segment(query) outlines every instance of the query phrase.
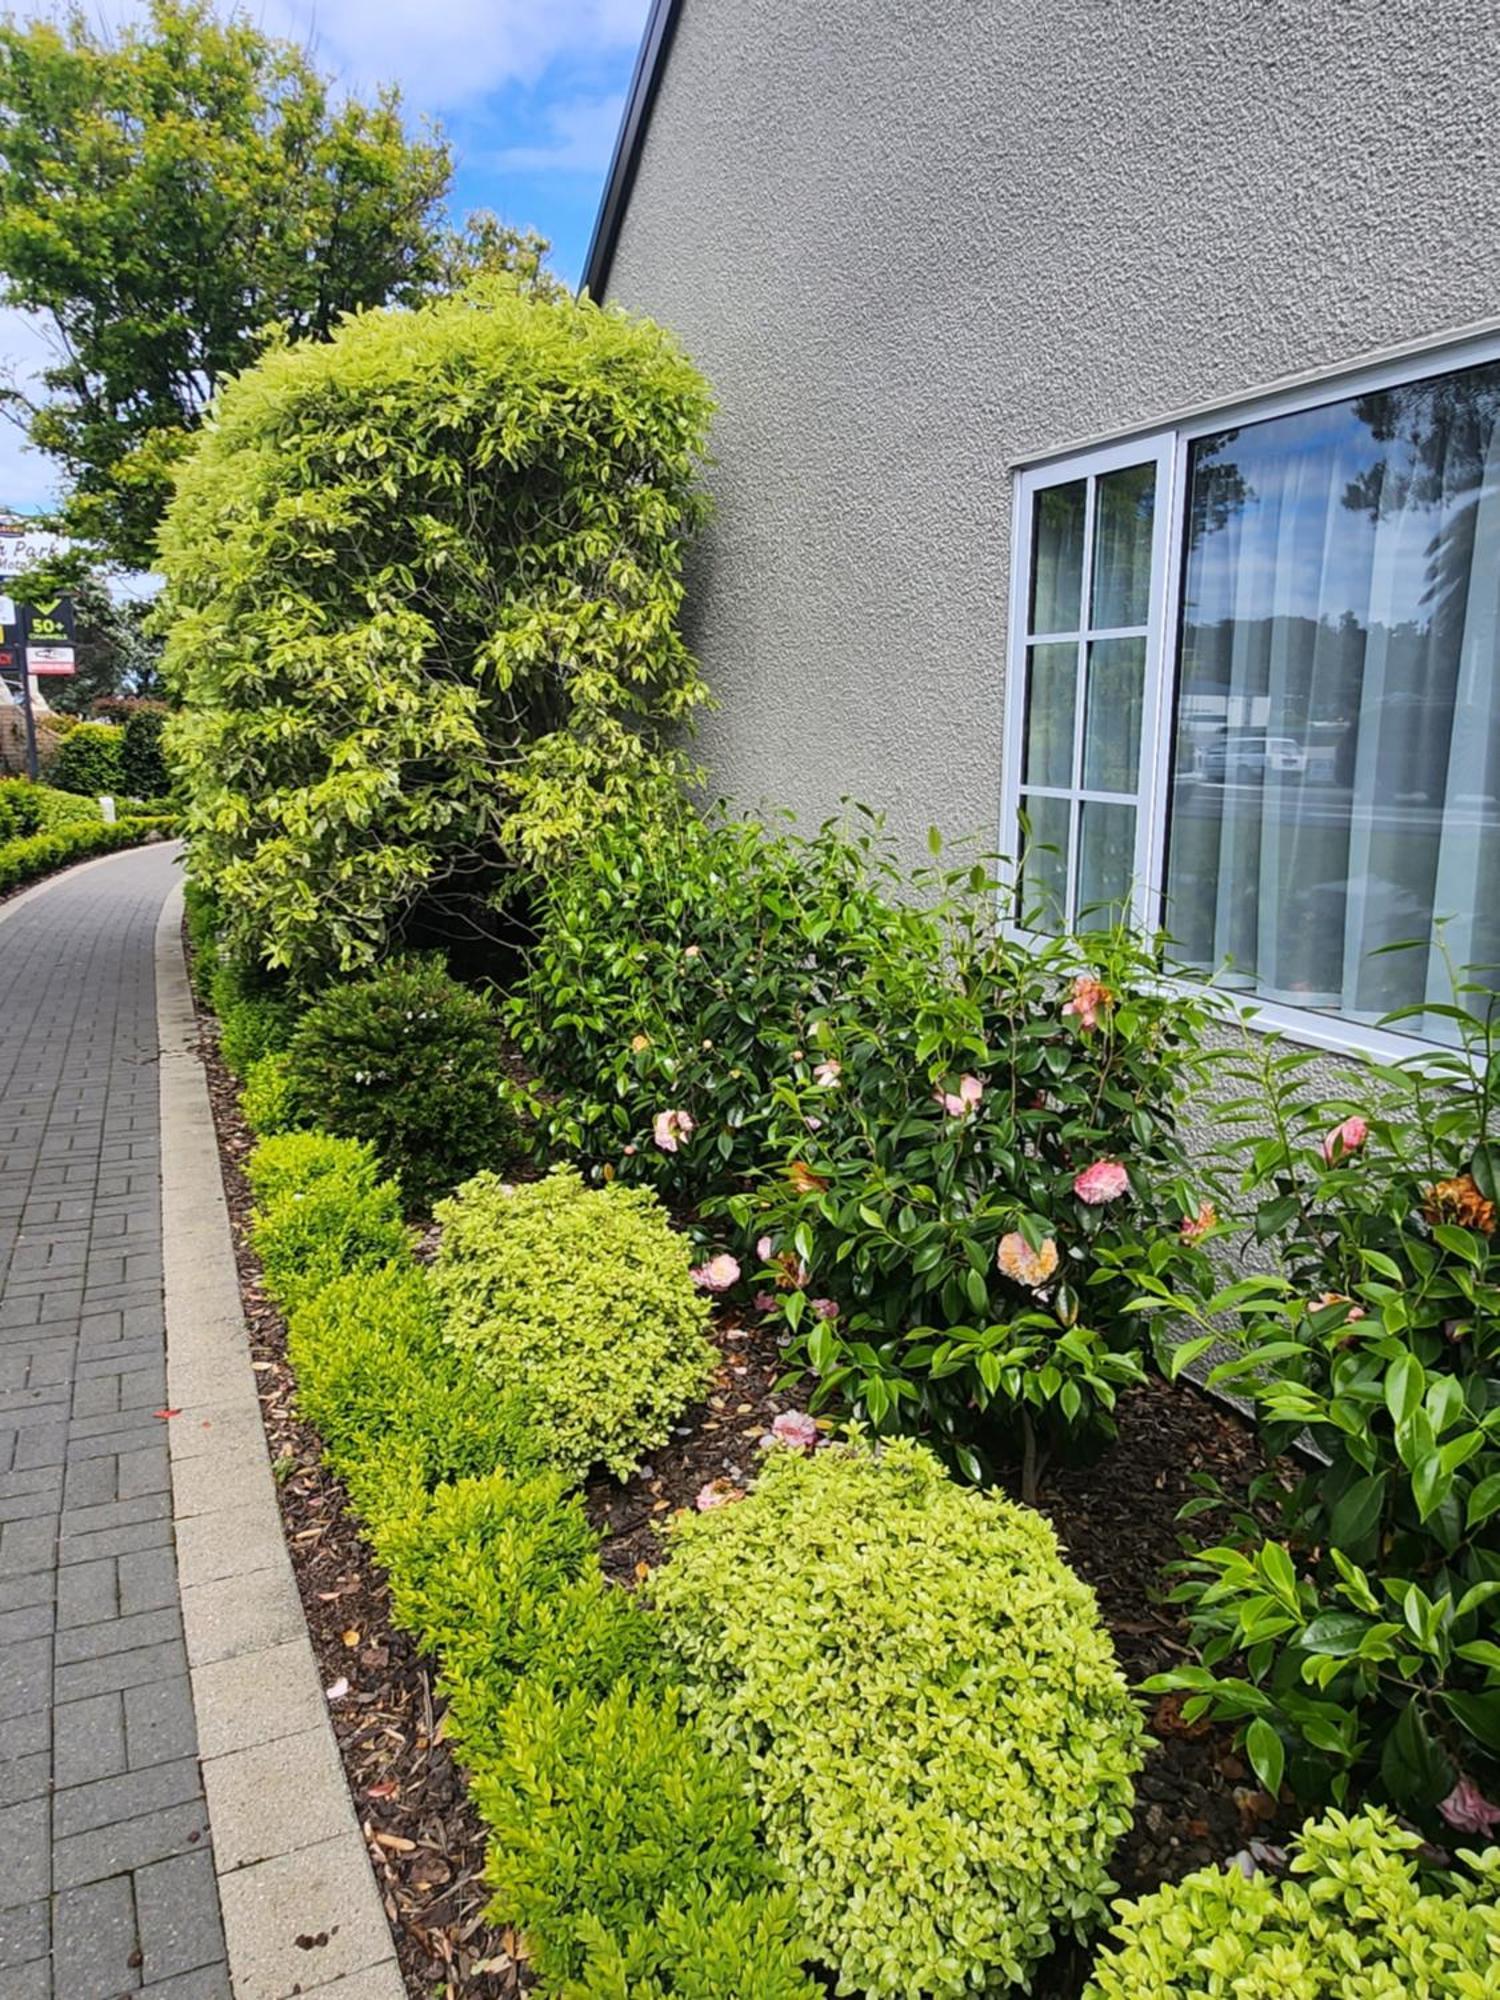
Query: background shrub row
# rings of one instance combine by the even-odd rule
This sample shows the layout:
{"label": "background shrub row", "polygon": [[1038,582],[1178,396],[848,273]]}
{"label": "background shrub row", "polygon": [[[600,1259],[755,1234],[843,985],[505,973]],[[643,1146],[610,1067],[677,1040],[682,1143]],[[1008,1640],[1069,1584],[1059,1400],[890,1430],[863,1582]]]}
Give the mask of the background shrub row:
{"label": "background shrub row", "polygon": [[60,826],[55,830],[0,842],[0,895],[18,889],[76,861],[122,849],[172,832],[172,821],[161,819],[122,819],[108,826],[96,820]]}

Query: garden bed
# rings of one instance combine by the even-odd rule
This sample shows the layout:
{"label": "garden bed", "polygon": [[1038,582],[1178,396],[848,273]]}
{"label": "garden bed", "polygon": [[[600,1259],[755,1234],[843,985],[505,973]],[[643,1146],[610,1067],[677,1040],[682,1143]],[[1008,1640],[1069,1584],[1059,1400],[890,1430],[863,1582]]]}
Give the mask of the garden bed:
{"label": "garden bed", "polygon": [[[528,1986],[520,1939],[485,1920],[484,1831],[444,1740],[430,1670],[408,1637],[390,1626],[387,1586],[346,1507],[343,1487],[320,1466],[318,1437],[296,1416],[282,1318],[265,1297],[248,1236],[250,1194],[241,1166],[254,1141],[238,1109],[238,1085],[219,1058],[214,1017],[200,1010],[201,1044],[219,1137],[243,1298],[288,1545],[325,1687],[348,1686],[329,1702],[331,1717],[412,2000],[511,2000]],[[1248,1427],[1186,1380],[1170,1386],[1154,1380],[1122,1400],[1119,1443],[1094,1464],[1055,1468],[1040,1499],[1078,1572],[1092,1584],[1131,1684],[1181,1661],[1188,1652],[1182,1622],[1160,1598],[1160,1573],[1179,1552],[1178,1510],[1208,1476],[1239,1501],[1262,1463]],[[596,1476],[586,1493],[607,1573],[629,1588],[661,1559],[660,1526],[715,1480],[738,1486],[754,1476],[760,1441],[777,1413],[805,1402],[794,1383],[778,1389],[786,1367],[775,1333],[726,1310],[715,1329],[724,1359],[708,1401],[687,1412],[670,1441],[627,1483]],[[1140,1779],[1134,1825],[1114,1858],[1114,1873],[1124,1893],[1140,1893],[1279,1831],[1277,1810],[1236,1753],[1226,1728],[1181,1724],[1178,1701],[1168,1697],[1150,1717],[1155,1739]],[[1067,2000],[1086,1975],[1086,1955],[1066,1949],[1037,1981],[1040,2000]]]}

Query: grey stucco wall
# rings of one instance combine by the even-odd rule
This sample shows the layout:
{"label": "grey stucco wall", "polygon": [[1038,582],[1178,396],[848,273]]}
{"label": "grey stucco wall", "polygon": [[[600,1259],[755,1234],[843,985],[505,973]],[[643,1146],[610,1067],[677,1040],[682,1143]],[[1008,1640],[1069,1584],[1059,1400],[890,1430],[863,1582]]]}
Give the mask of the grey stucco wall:
{"label": "grey stucco wall", "polygon": [[716,520],[694,556],[690,629],[722,706],[700,739],[717,784],[749,805],[770,798],[817,816],[846,792],[883,807],[913,844],[931,820],[956,833],[997,827],[1002,738],[1010,469],[1016,461],[1500,317],[1499,14],[1485,0],[818,0],[686,0],[614,265],[612,296],[674,328],[716,387]]}

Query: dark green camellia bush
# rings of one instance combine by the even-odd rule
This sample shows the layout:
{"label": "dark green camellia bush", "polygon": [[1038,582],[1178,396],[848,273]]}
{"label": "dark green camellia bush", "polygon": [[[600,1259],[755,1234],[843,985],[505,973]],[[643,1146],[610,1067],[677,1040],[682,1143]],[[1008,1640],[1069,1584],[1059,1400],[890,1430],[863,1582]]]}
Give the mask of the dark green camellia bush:
{"label": "dark green camellia bush", "polygon": [[683,804],[604,826],[572,864],[538,884],[539,935],[526,977],[512,997],[508,1021],[519,1051],[548,1088],[536,1131],[544,1152],[566,1151],[593,1177],[650,1182],[680,1206],[744,1186],[766,1159],[774,1082],[791,1069],[818,1016],[864,974],[878,939],[888,959],[929,962],[939,942],[925,916],[903,904],[904,879],[889,856],[872,815],[823,825],[811,838],[717,815],[705,819]]}
{"label": "dark green camellia bush", "polygon": [[1500,1031],[1487,990],[1459,985],[1460,1006],[1434,1010],[1459,1023],[1464,1047],[1408,1066],[1367,1068],[1361,1102],[1324,1096],[1314,1056],[1253,1036],[1241,1068],[1248,1094],[1221,1110],[1239,1129],[1229,1144],[1270,1270],[1222,1290],[1222,1266],[1205,1247],[1174,1273],[1142,1271],[1141,1309],[1204,1327],[1186,1356],[1224,1338],[1224,1311],[1237,1318],[1242,1351],[1212,1376],[1253,1402],[1271,1459],[1306,1435],[1321,1456],[1287,1484],[1285,1459],[1258,1491],[1281,1514],[1279,1537],[1247,1517],[1231,1539],[1193,1560],[1176,1594],[1188,1607],[1203,1662],[1148,1685],[1191,1689],[1193,1709],[1236,1718],[1261,1778],[1274,1789],[1284,1774],[1303,1797],[1346,1799],[1353,1785],[1372,1785],[1430,1827],[1486,1833],[1500,1777],[1500,1242],[1498,1226]]}
{"label": "dark green camellia bush", "polygon": [[551,859],[611,812],[677,775],[680,759],[664,741],[707,698],[703,681],[677,630],[683,547],[702,510],[694,485],[711,404],[701,378],[659,329],[581,300],[525,298],[499,278],[419,311],[351,315],[330,342],[275,350],[231,382],[183,470],[160,541],[172,621],[164,668],[183,701],[168,744],[186,794],[195,875],[219,896],[229,944],[307,983],[377,961],[390,938],[436,922],[485,928],[518,863]]}
{"label": "dark green camellia bush", "polygon": [[295,1113],[335,1134],[371,1141],[385,1171],[398,1178],[415,1205],[425,1205],[481,1167],[503,1165],[517,1153],[518,1135],[502,1061],[501,1025],[488,996],[456,983],[433,956],[392,960],[370,978],[330,987],[300,1018],[288,1046],[284,1116]]}
{"label": "dark green camellia bush", "polygon": [[753,1250],[761,1304],[799,1336],[797,1352],[820,1376],[819,1400],[840,1397],[878,1431],[917,1428],[933,1433],[971,1478],[1021,1448],[1025,1490],[1033,1494],[1047,1455],[1063,1440],[1111,1435],[1118,1394],[1144,1377],[1143,1327],[1127,1308],[1135,1290],[1121,1257],[1170,1273],[1200,1225],[1201,1195],[1183,1150],[1176,1117],[1197,1065],[1201,1002],[1161,986],[1152,944],[1118,927],[1071,939],[1007,938],[993,924],[997,879],[982,865],[934,876],[928,918],[936,947],[922,957],[873,950],[863,975],[814,1012],[794,1061],[776,1084],[761,1185],[721,1205]]}

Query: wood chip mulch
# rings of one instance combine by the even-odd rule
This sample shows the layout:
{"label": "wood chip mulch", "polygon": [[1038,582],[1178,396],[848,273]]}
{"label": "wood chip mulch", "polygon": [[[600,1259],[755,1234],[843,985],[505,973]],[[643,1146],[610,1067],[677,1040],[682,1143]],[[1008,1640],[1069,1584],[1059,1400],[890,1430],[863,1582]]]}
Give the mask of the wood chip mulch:
{"label": "wood chip mulch", "polygon": [[[317,1436],[296,1416],[283,1321],[264,1295],[248,1235],[250,1196],[241,1165],[253,1142],[237,1108],[238,1087],[219,1059],[215,1019],[200,1009],[200,1038],[217,1128],[245,1311],[288,1546],[325,1686],[333,1725],[412,2000],[518,2000],[532,1984],[519,1937],[488,1919],[483,1829],[447,1746],[431,1666],[390,1622],[387,1582],[359,1536],[340,1483],[321,1469]],[[1178,1509],[1198,1493],[1193,1474],[1208,1474],[1238,1501],[1263,1464],[1245,1424],[1192,1385],[1152,1381],[1121,1401],[1119,1442],[1094,1465],[1052,1469],[1040,1499],[1076,1569],[1092,1584],[1131,1683],[1189,1657],[1183,1621],[1162,1599],[1162,1571],[1183,1549]],[[707,1401],[686,1413],[669,1442],[627,1483],[596,1477],[585,1489],[586,1510],[602,1535],[605,1572],[628,1586],[662,1559],[661,1525],[713,1480],[741,1486],[753,1478],[762,1439],[778,1411],[806,1405],[796,1386],[776,1387],[787,1370],[776,1336],[730,1310],[719,1314],[716,1335],[724,1355]],[[1132,1826],[1112,1864],[1122,1892],[1136,1895],[1262,1840],[1279,1841],[1297,1816],[1265,1795],[1221,1728],[1184,1724],[1175,1697],[1147,1706],[1152,1735]],[[1064,1948],[1037,1977],[1036,2000],[1073,2000],[1087,1977],[1087,1953]],[[1222,1526],[1211,1515],[1192,1525],[1201,1546]]]}

